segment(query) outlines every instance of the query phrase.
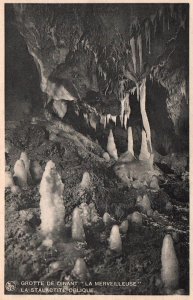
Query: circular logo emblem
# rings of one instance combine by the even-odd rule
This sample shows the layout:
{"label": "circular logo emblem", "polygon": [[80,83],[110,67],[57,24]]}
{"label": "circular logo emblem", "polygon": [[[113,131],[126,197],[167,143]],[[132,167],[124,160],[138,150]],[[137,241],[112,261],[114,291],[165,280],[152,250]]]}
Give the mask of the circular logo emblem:
{"label": "circular logo emblem", "polygon": [[16,283],[13,281],[8,281],[7,283],[6,281],[5,288],[8,292],[10,292],[15,291],[16,287]]}

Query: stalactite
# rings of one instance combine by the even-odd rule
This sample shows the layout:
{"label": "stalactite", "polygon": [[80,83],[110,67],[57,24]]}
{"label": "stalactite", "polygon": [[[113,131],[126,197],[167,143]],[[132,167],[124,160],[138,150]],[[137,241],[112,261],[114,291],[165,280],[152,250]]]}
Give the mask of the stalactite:
{"label": "stalactite", "polygon": [[124,80],[120,80],[119,83],[119,98],[121,101],[124,97]]}
{"label": "stalactite", "polygon": [[124,116],[124,128],[127,129],[127,124],[128,118],[126,114]]}
{"label": "stalactite", "polygon": [[46,239],[46,244],[49,245],[48,240],[52,241],[56,234],[60,232],[63,228],[64,224],[65,209],[63,199],[64,184],[62,182],[60,175],[57,173],[55,165],[52,161],[48,161],[45,168],[40,185],[40,196],[41,196],[40,200],[41,222],[41,230]]}
{"label": "stalactite", "polygon": [[112,116],[111,114],[111,119],[115,124],[116,126],[116,122],[117,116]]}
{"label": "stalactite", "polygon": [[108,138],[107,146],[107,150],[110,156],[114,158],[116,160],[118,160],[118,156],[116,146],[114,140],[114,138],[112,130],[110,130]]}
{"label": "stalactite", "polygon": [[147,139],[147,143],[149,150],[150,148],[150,153],[152,153],[151,135],[151,132],[149,123],[146,111],[146,79],[144,79],[140,87],[140,107],[142,119],[144,128],[146,133]]}
{"label": "stalactite", "polygon": [[97,122],[98,124],[97,119],[97,118],[95,113],[90,113],[89,116],[89,122],[91,127],[96,131],[97,127]]}
{"label": "stalactite", "polygon": [[100,124],[102,124],[105,130],[106,126],[106,115],[101,115],[100,120]]}
{"label": "stalactite", "polygon": [[165,11],[163,14],[163,34],[165,31]]}
{"label": "stalactite", "polygon": [[136,83],[137,99],[139,102],[140,100],[140,88],[139,83]]}
{"label": "stalactite", "polygon": [[138,35],[137,40],[138,49],[139,55],[139,62],[140,68],[140,72],[141,74],[143,65],[142,54],[142,39],[141,35],[142,34]]}
{"label": "stalactite", "polygon": [[133,36],[130,40],[130,43],[132,55],[132,58],[134,69],[135,74],[137,70],[136,61],[136,53],[135,40]]}
{"label": "stalactite", "polygon": [[27,173],[24,162],[22,161],[24,160],[17,160],[14,166],[14,177],[16,178],[17,182],[20,187],[26,187],[27,185]]}
{"label": "stalactite", "polygon": [[107,122],[107,126],[109,123],[109,121],[111,117],[111,114],[107,114],[106,120]]}
{"label": "stalactite", "polygon": [[131,110],[129,102],[129,94],[127,93],[125,97],[124,108],[124,114],[125,112],[124,117],[124,126],[126,130],[127,128],[127,122],[130,116]]}
{"label": "stalactite", "polygon": [[121,112],[120,117],[121,125],[123,128],[124,118],[124,114],[125,102],[126,98],[123,98],[121,101]]}
{"label": "stalactite", "polygon": [[134,156],[133,144],[133,140],[132,129],[131,127],[128,127],[128,152],[129,152]]}
{"label": "stalactite", "polygon": [[151,37],[150,26],[149,20],[148,19],[145,23],[145,34],[146,46],[149,52],[149,54],[151,53],[150,49],[151,45],[151,40],[150,42]]}
{"label": "stalactite", "polygon": [[83,113],[84,118],[88,126],[89,122],[89,121],[87,113]]}

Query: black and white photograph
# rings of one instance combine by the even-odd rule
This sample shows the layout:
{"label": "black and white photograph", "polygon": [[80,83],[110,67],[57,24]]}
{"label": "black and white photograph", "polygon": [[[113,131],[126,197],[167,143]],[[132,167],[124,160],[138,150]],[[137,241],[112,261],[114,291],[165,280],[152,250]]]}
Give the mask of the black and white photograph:
{"label": "black and white photograph", "polygon": [[189,272],[190,263],[189,236],[189,68],[190,3],[130,3],[88,3],[53,3],[27,1],[27,3],[4,3],[4,62],[5,147],[3,171],[5,175],[4,202],[4,295],[70,295],[136,295],[141,296],[190,295]]}

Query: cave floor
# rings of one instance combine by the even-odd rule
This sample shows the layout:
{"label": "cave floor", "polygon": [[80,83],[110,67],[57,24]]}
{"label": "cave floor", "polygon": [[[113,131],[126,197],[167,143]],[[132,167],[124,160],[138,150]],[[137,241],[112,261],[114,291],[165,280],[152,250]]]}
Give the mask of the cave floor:
{"label": "cave floor", "polygon": [[[160,282],[161,262],[161,250],[163,239],[166,233],[170,233],[173,238],[180,269],[180,284],[179,289],[184,289],[187,295],[189,291],[189,206],[187,194],[188,183],[175,174],[163,174],[159,192],[153,192],[146,188],[142,190],[125,187],[114,174],[112,162],[108,163],[96,155],[85,155],[86,151],[82,152],[73,141],[64,137],[61,142],[57,139],[51,138],[44,123],[33,124],[26,122],[6,122],[6,139],[11,143],[11,148],[7,157],[7,163],[12,171],[15,161],[20,158],[21,151],[25,150],[30,160],[37,160],[43,168],[48,160],[53,160],[64,184],[65,222],[63,235],[55,241],[53,247],[49,248],[42,246],[42,239],[40,231],[39,185],[32,183],[19,194],[14,196],[8,188],[5,191],[5,281],[17,281],[17,289],[16,294],[33,294],[32,286],[22,286],[22,281],[35,281],[54,282],[53,287],[57,287],[57,282],[63,282],[63,290],[56,290],[50,294],[90,294],[96,295],[100,294],[113,295],[160,295],[164,293]],[[110,234],[111,226],[104,226],[102,219],[94,225],[85,227],[86,243],[80,243],[72,241],[70,235],[71,216],[74,208],[82,202],[94,203],[98,213],[101,218],[106,210],[115,219],[115,223],[119,225],[128,215],[137,210],[135,204],[137,196],[147,193],[151,201],[152,210],[157,211],[151,218],[143,214],[143,225],[129,224],[128,234],[122,234],[123,249],[121,254],[116,254],[109,251],[107,240]],[[69,288],[65,284],[69,279],[69,275],[78,256],[84,258],[90,274],[90,278],[87,283],[79,282]],[[78,197],[77,190],[85,171],[88,171],[92,179],[92,188],[84,194]],[[62,262],[61,267],[54,271],[50,271],[50,264],[56,261]],[[37,294],[49,294],[48,290],[43,291],[39,290]],[[166,209],[167,202],[171,202],[172,208]],[[129,287],[124,285],[129,282]]]}

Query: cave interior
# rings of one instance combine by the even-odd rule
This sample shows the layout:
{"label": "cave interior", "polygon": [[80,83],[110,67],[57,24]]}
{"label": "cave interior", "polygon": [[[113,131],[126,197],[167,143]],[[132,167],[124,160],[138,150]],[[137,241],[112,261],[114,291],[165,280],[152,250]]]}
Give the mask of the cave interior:
{"label": "cave interior", "polygon": [[[150,259],[148,251],[152,254],[152,271],[148,265],[134,271],[143,281],[141,287],[122,289],[121,294],[155,294],[188,293],[188,257],[188,251],[187,216],[189,196],[188,186],[189,122],[189,4],[83,4],[5,4],[5,117],[6,139],[9,145],[6,155],[7,170],[13,172],[15,163],[22,151],[26,152],[31,162],[38,161],[43,170],[48,160],[53,160],[64,184],[65,223],[71,222],[72,211],[78,204],[94,202],[100,215],[109,212],[120,223],[136,210],[136,196],[148,194],[154,214],[152,220],[160,225],[155,233],[151,221],[145,219],[144,228],[132,225],[129,232],[123,238],[124,255],[119,262],[119,268],[114,266],[111,260],[121,258],[107,252],[103,262],[99,257],[107,245],[103,241],[95,242],[93,235],[109,234],[110,228],[101,231],[100,225],[87,230],[88,236],[87,244],[92,250],[87,258],[87,263],[95,280],[111,281],[115,279],[112,274],[112,268],[116,268],[119,280],[127,281],[132,272],[125,276],[126,257],[138,261],[138,265],[142,265],[141,259],[147,263]],[[9,220],[9,213],[33,210],[33,217],[25,227],[27,232],[17,234],[21,230],[19,223],[21,213],[14,219],[19,229],[15,236],[18,247],[26,243],[25,234],[33,241],[26,251],[28,257],[31,248],[37,257],[39,268],[23,258],[21,249],[15,254],[16,260],[12,262],[7,246],[6,279],[11,280],[16,276],[21,279],[62,278],[61,270],[67,275],[72,265],[59,268],[53,274],[49,273],[36,252],[38,248],[30,234],[34,234],[38,242],[42,239],[36,229],[41,224],[39,185],[28,181],[28,188],[20,194],[6,190],[8,238],[14,230]],[[158,271],[161,267],[160,251],[164,235],[169,233],[172,237],[180,265],[180,286],[175,286],[175,291],[171,288],[163,288],[163,282],[159,284]],[[141,183],[139,173],[144,172],[143,167],[137,165],[143,155],[153,158],[153,169],[159,169],[159,190],[154,191],[148,186]],[[83,171],[88,171],[96,186],[87,189],[84,195],[78,196],[75,190],[82,177]],[[117,288],[96,288],[96,293],[118,294]],[[73,263],[85,250],[77,254],[74,244],[70,243]],[[139,250],[139,243],[145,244],[146,237],[149,243],[145,252]],[[56,260],[61,261],[59,243],[56,245],[58,256]],[[22,255],[22,266],[16,270]],[[43,247],[44,254],[48,255],[49,249]],[[63,245],[62,250],[68,258],[67,251]],[[134,172],[130,175],[134,158]],[[132,158],[127,154],[132,147]],[[102,269],[97,269],[97,258]],[[128,244],[131,248],[131,253],[126,249]],[[134,178],[139,186],[132,184]],[[94,253],[95,246],[101,248]],[[159,215],[166,216],[165,222]],[[17,241],[21,234],[23,240]],[[10,201],[15,203],[10,206]],[[180,211],[183,216],[181,220]]]}

